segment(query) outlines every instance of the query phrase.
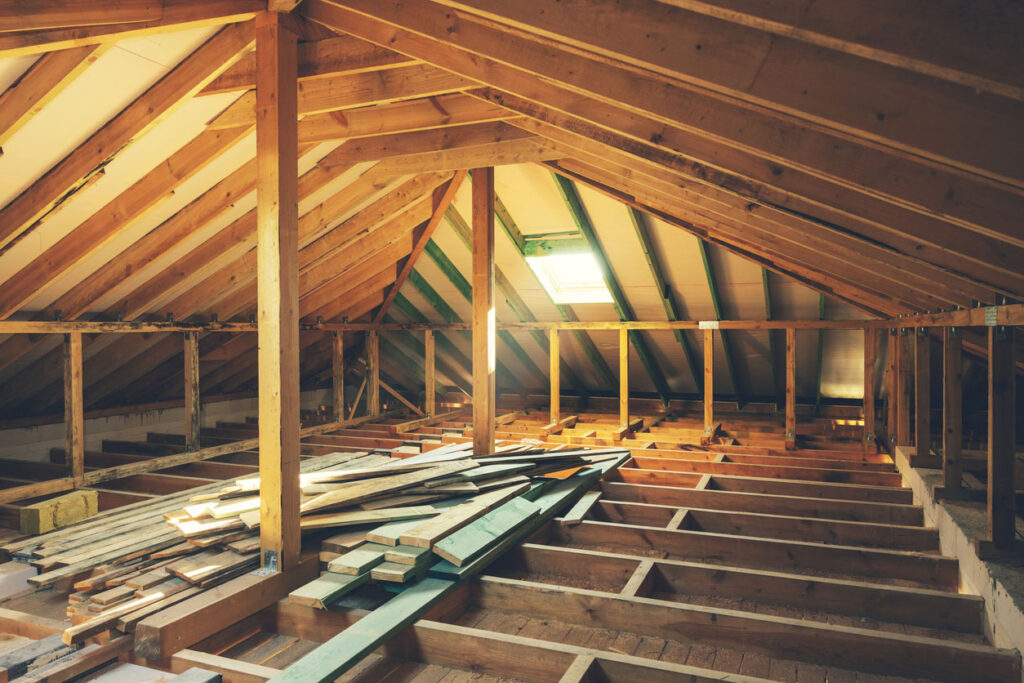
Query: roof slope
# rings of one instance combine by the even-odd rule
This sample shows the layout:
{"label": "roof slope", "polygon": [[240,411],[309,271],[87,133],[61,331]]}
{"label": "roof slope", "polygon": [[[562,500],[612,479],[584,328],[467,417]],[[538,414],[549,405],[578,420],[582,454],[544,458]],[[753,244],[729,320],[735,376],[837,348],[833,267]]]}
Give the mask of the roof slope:
{"label": "roof slope", "polygon": [[[498,165],[501,320],[776,318],[888,316],[1021,298],[1024,288],[1022,81],[1021,8],[918,3],[818,2],[805,12],[787,3],[593,0],[453,1],[305,0],[294,13],[300,32],[300,281],[304,319],[376,318],[450,320],[469,317],[464,288],[470,255],[460,235],[469,214],[462,169]],[[80,26],[53,26],[44,16],[26,15],[20,31],[0,34],[0,316],[6,318],[245,319],[255,311],[254,68],[252,17],[264,4],[253,0],[165,0],[161,17],[94,17]],[[86,404],[97,407],[181,396],[181,337],[107,335],[86,343]],[[590,230],[623,292],[619,304],[554,305],[524,262],[522,246],[532,235]],[[33,415],[60,409],[60,339],[20,336],[0,339],[0,416]],[[630,379],[637,392],[666,396],[698,392],[699,338],[685,333],[636,334]],[[799,335],[798,382],[801,396],[851,397],[859,395],[859,335],[837,331]],[[715,390],[742,399],[778,395],[778,340],[771,335],[735,331],[722,343]],[[203,391],[210,394],[250,389],[256,374],[254,336],[209,334],[201,342]],[[616,339],[594,333],[564,336],[565,388],[592,392],[613,391]],[[499,387],[515,391],[543,386],[547,349],[539,335],[511,331],[500,338]],[[419,393],[423,338],[393,333],[382,346],[387,382]],[[445,334],[438,344],[440,382],[468,388],[468,345],[461,334]],[[303,335],[305,382],[330,381],[330,347],[323,333]]]}

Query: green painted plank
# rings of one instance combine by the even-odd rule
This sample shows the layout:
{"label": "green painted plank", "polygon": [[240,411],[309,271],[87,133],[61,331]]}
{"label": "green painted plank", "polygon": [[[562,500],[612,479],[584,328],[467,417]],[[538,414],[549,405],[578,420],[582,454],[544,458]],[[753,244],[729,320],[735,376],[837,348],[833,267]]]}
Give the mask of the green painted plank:
{"label": "green painted plank", "polygon": [[[659,292],[667,318],[671,321],[684,320],[680,307],[672,290],[666,283],[663,269],[655,251],[646,220],[645,214],[630,206],[629,213],[642,249],[649,266],[652,277]],[[674,330],[674,335],[681,347],[689,370],[697,388],[697,393],[703,393],[703,367],[697,363],[695,351],[685,330]]]}
{"label": "green painted plank", "polygon": [[330,572],[326,572],[320,577],[291,592],[288,597],[291,602],[320,609],[325,609],[334,602],[367,582],[370,575],[365,572],[354,576]]}
{"label": "green painted plank", "polygon": [[430,549],[404,545],[399,544],[385,552],[385,561],[405,565],[412,565],[417,566],[427,562],[431,557],[431,553]]}
{"label": "green painted plank", "polygon": [[327,683],[335,680],[400,630],[411,624],[455,589],[458,582],[428,577],[417,583],[406,587],[387,602],[318,647],[271,679],[276,683]]}
{"label": "green painted plank", "polygon": [[[365,572],[384,561],[384,553],[388,550],[388,546],[375,543],[367,543],[332,560],[328,566],[328,571],[349,575],[357,575]],[[420,522],[423,520],[414,520]]]}
{"label": "green painted plank", "polygon": [[[601,271],[607,287],[612,296],[616,313],[622,321],[637,319],[621,287],[601,246],[587,212],[572,181],[555,173],[551,174],[578,228],[590,246]],[[644,333],[637,331],[630,331],[628,336],[635,350],[664,405],[668,405],[670,392],[664,374],[661,370],[648,345]]]}
{"label": "green painted plank", "polygon": [[[720,290],[712,261],[710,255],[708,244],[699,238],[696,238],[703,263],[710,293],[717,321],[723,318]],[[741,410],[745,404],[744,395],[736,368],[731,341],[731,332],[719,330],[723,351],[734,390],[734,395],[738,406]]]}
{"label": "green painted plank", "polygon": [[461,567],[496,543],[515,531],[527,520],[539,514],[540,506],[520,497],[516,497],[482,516],[469,525],[458,530],[436,542],[433,548],[434,553],[456,566]]}

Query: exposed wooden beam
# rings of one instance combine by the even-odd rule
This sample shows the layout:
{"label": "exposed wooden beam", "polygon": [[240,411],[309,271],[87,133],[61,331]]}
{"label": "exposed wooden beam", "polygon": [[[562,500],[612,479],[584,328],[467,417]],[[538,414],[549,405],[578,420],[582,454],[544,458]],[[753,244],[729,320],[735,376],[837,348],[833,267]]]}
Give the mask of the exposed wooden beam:
{"label": "exposed wooden beam", "polygon": [[65,450],[68,473],[77,486],[84,482],[84,461],[85,443],[84,422],[82,334],[78,332],[70,332],[64,336],[64,392]]}
{"label": "exposed wooden beam", "polygon": [[424,334],[425,400],[425,411],[428,416],[434,416],[436,412],[435,365],[435,353],[434,332],[428,329]]}
{"label": "exposed wooden beam", "polygon": [[[944,212],[934,212],[935,201],[926,197],[935,180],[935,165],[861,141],[776,113],[767,115],[752,104],[718,97],[699,86],[673,81],[605,59],[593,59],[549,41],[541,42],[426,2],[404,3],[400,12],[390,5],[349,0],[346,8],[316,0],[303,9],[313,19],[338,27],[472,78],[567,111],[584,112],[591,122],[608,126],[607,105],[633,110],[621,114],[614,125],[637,141],[659,140],[659,146],[696,153],[710,163],[722,164],[723,154],[712,150],[723,142],[734,146],[727,156],[749,155],[751,150],[771,148],[770,158],[751,159],[746,171],[736,171],[744,180],[734,187],[748,186],[753,173],[773,185],[785,187],[790,196],[774,200],[790,202],[791,209],[842,225],[856,219],[872,204],[874,226],[857,225],[870,240],[883,241],[877,230],[908,234],[912,230],[918,240],[942,239],[954,251],[958,232],[942,225]],[[843,218],[837,220],[822,214],[826,193],[835,201],[835,191],[843,191]],[[804,184],[803,193],[816,198],[819,206],[799,208],[791,201],[799,196],[790,179]],[[996,184],[983,181],[963,190],[971,197],[997,190]],[[782,142],[791,135],[815,142],[797,151]],[[855,177],[867,154],[880,172]],[[642,130],[635,126],[637,114],[660,117]],[[600,108],[579,102],[580,93],[602,99]],[[885,193],[894,201],[879,201],[879,180],[889,185]],[[684,141],[668,141],[684,129],[692,131]],[[985,230],[993,220],[974,220],[975,228]],[[881,168],[892,170],[892,164],[901,164],[899,173],[881,173]],[[909,225],[927,214],[930,225]],[[1002,203],[982,201],[978,204],[995,208]],[[787,167],[779,167],[779,159],[792,158]],[[958,184],[964,181],[951,174],[949,181]],[[832,183],[837,174],[844,174],[840,184]],[[920,212],[916,220],[905,214],[913,211]],[[665,122],[671,122],[678,128],[665,130]],[[808,182],[820,188],[807,193]],[[837,162],[837,154],[850,154]],[[911,187],[915,200],[908,202]],[[771,203],[765,194],[759,201]],[[921,253],[910,248],[903,253]],[[900,175],[899,183],[888,183]],[[950,260],[952,270],[960,266]],[[961,258],[953,251],[949,258]]]}
{"label": "exposed wooden beam", "polygon": [[1015,477],[1016,460],[1015,453],[1017,415],[1015,405],[1016,374],[1014,370],[1014,327],[988,327],[988,453],[987,504],[990,539],[993,546],[1001,551],[1014,546],[1016,536]]}
{"label": "exposed wooden beam", "polygon": [[160,19],[163,12],[163,2],[159,0],[120,0],[100,6],[90,0],[33,0],[30,6],[23,6],[19,3],[8,3],[0,7],[0,32],[21,31],[121,23],[147,22]]}
{"label": "exposed wooden beam", "polygon": [[[411,65],[415,61],[405,56],[348,35],[336,35],[330,38],[300,43],[298,47],[298,75],[301,82],[314,78],[351,73],[358,73]],[[255,88],[256,65],[254,53],[241,58],[230,68],[204,88],[198,95],[217,94]]]}
{"label": "exposed wooden beam", "polygon": [[703,328],[704,387],[703,396],[704,420],[704,438],[709,439],[713,436],[714,428],[714,331],[711,327]]}
{"label": "exposed wooden beam", "polygon": [[344,419],[345,411],[344,378],[345,365],[344,352],[344,331],[331,332],[332,350],[332,408],[336,420]]}
{"label": "exposed wooden beam", "polygon": [[[703,240],[698,238],[697,243],[701,256],[710,295],[716,319],[721,320],[725,318],[723,311],[721,293],[715,269],[708,244]],[[742,409],[745,404],[744,393],[736,365],[730,338],[727,332],[720,330],[723,351],[733,387],[734,393],[738,408]]]}
{"label": "exposed wooden beam", "polygon": [[57,203],[70,190],[94,173],[124,146],[152,128],[169,113],[216,76],[252,44],[254,33],[250,23],[228,25],[201,46],[56,165],[0,210],[0,246],[8,244]]}
{"label": "exposed wooden beam", "polygon": [[865,329],[863,337],[864,352],[863,401],[864,434],[863,439],[865,449],[871,450],[876,447],[876,398],[874,374],[876,358],[877,331],[872,329]]}
{"label": "exposed wooden beam", "polygon": [[415,231],[413,251],[400,264],[400,271],[385,300],[374,316],[374,322],[381,322],[408,276],[412,271],[418,258],[429,242],[437,226],[453,201],[458,190],[467,175],[465,171],[460,171],[445,185],[435,189],[433,197],[433,209],[430,219]]}
{"label": "exposed wooden beam", "polygon": [[297,38],[279,14],[268,12],[257,17],[257,210],[259,381],[260,534],[263,566],[280,571],[292,569],[299,564],[300,542],[299,517],[299,423],[298,248]]}
{"label": "exposed wooden beam", "polygon": [[343,143],[337,150],[338,163],[349,164],[442,151],[455,152],[459,150],[470,152],[475,148],[501,143],[535,138],[530,132],[502,121],[472,123],[352,139]]}
{"label": "exposed wooden beam", "polygon": [[183,350],[184,370],[185,442],[186,451],[200,450],[200,445],[201,420],[199,346],[199,337],[197,332],[185,332]]}
{"label": "exposed wooden beam", "polygon": [[[372,73],[353,73],[314,79],[304,83],[298,102],[298,114],[308,115],[422,97],[426,97],[456,92],[471,87],[472,83],[460,77],[428,65],[409,65]],[[253,123],[255,115],[255,94],[250,91],[238,99],[209,123],[211,128],[229,128]]]}
{"label": "exposed wooden beam", "polygon": [[[497,264],[495,264],[495,283],[509,306],[521,321],[536,321],[536,317],[518,294],[511,281]],[[455,206],[450,206],[445,216],[450,226],[468,249],[472,250],[471,230]],[[516,356],[527,368],[536,367],[531,358],[513,337],[500,331],[499,338],[508,345]],[[498,210],[498,195],[495,194],[495,216],[500,226],[514,225],[507,210]],[[565,366],[568,381],[578,388],[582,383],[569,366]],[[548,341],[538,329],[532,332],[536,343],[543,348]],[[439,261],[438,266],[447,273],[451,270]],[[460,289],[465,289],[459,283],[459,278],[452,278]],[[538,367],[537,374],[542,375]]]}
{"label": "exposed wooden beam", "polygon": [[[777,409],[781,409],[785,402],[785,390],[779,380],[779,371],[780,359],[775,331],[768,331],[769,351],[769,361],[771,369],[772,384],[775,392]],[[765,304],[765,320],[773,320],[773,309],[769,269],[761,267],[762,282]]]}
{"label": "exposed wooden beam", "polygon": [[943,329],[943,370],[942,374],[943,412],[942,462],[945,496],[955,496],[962,488],[962,475],[963,415],[962,411],[963,393],[961,370],[962,352],[962,336],[959,328],[949,327]]}
{"label": "exposed wooden beam", "polygon": [[[425,250],[431,259],[465,298],[467,302],[472,303],[472,287],[451,260],[447,257],[442,249],[434,242],[429,241]],[[542,386],[545,380],[544,376],[532,359],[513,336],[506,330],[496,332],[499,339],[511,350],[518,360]],[[449,320],[459,320],[458,316],[446,303],[442,305],[434,299],[431,304]],[[498,361],[497,369],[503,376],[515,377],[504,364]],[[522,379],[516,379],[515,384],[523,385]],[[446,314],[445,309],[451,312]]]}
{"label": "exposed wooden beam", "polygon": [[885,375],[886,397],[886,437],[891,453],[897,442],[897,416],[898,404],[897,395],[898,391],[897,374],[898,328],[891,328],[882,333],[886,336],[886,366]]}
{"label": "exposed wooden beam", "polygon": [[[634,312],[621,287],[602,246],[587,212],[572,181],[558,174],[552,174],[558,188],[575,223],[586,241],[598,264],[607,287],[613,299],[616,312],[622,321],[637,319]],[[641,333],[633,332],[629,336],[638,356],[663,403],[667,405],[669,391],[665,376]]]}
{"label": "exposed wooden beam", "polygon": [[789,327],[786,331],[786,401],[785,424],[785,445],[788,450],[795,449],[797,432],[796,415],[796,330]]}
{"label": "exposed wooden beam", "polygon": [[914,361],[915,425],[914,429],[916,454],[919,457],[931,455],[931,446],[932,442],[931,431],[931,332],[926,328],[916,328]]}
{"label": "exposed wooden beam", "polygon": [[561,398],[560,381],[561,367],[559,345],[559,331],[552,328],[549,332],[549,362],[550,366],[549,373],[550,388],[549,393],[549,424],[556,424],[561,420],[560,408]]}
{"label": "exposed wooden beam", "polygon": [[0,95],[0,145],[4,144],[33,116],[40,111],[102,54],[107,46],[97,45],[88,45],[53,52],[42,56],[19,78]]}
{"label": "exposed wooden beam", "polygon": [[367,415],[376,416],[380,414],[380,371],[379,338],[378,333],[370,330],[367,334],[366,349],[366,362],[365,375],[368,379],[366,396],[367,404]]}
{"label": "exposed wooden beam", "polygon": [[618,337],[619,355],[619,422],[621,427],[628,429],[629,421],[629,352],[628,331],[620,328]]}
{"label": "exposed wooden beam", "polygon": [[[679,320],[684,318],[679,305],[673,292],[664,275],[664,271],[654,247],[647,222],[646,215],[634,207],[629,207],[629,214],[658,291],[668,320]],[[698,367],[695,353],[691,345],[689,338],[684,331],[679,330],[674,333],[677,340],[680,345],[698,393],[703,389],[703,377]]]}
{"label": "exposed wooden beam", "polygon": [[472,282],[473,286],[472,299],[473,397],[473,413],[474,453],[480,456],[494,452],[496,323],[494,293],[494,168],[479,168],[472,171]]}
{"label": "exposed wooden beam", "polygon": [[[1020,182],[1020,170],[1005,153],[990,154],[999,144],[995,131],[1012,129],[1012,116],[1018,103],[978,92],[972,87],[946,82],[874,62],[858,55],[836,53],[789,37],[767,35],[757,28],[735,24],[653,0],[631,3],[627,8],[608,0],[598,0],[589,6],[597,20],[580,23],[571,13],[552,11],[553,0],[536,0],[508,5],[496,0],[461,0],[457,3],[530,34],[555,40],[664,77],[726,94],[743,102],[801,116],[866,139],[870,139],[963,168],[987,172],[991,177]],[[473,18],[463,11],[448,10],[444,18],[461,33],[469,33]],[[788,76],[792,64],[814,62],[798,86]],[[729,47],[714,54],[694,47],[709,42]],[[409,4],[402,5],[405,20],[422,20]],[[367,0],[346,0],[346,5],[366,12]],[[921,130],[920,121],[933,121],[928,130]]]}
{"label": "exposed wooden beam", "polygon": [[911,438],[911,429],[910,410],[912,385],[911,384],[911,369],[913,361],[913,349],[908,327],[899,327],[896,339],[896,397],[897,403],[896,422],[897,446],[910,446]]}
{"label": "exposed wooden beam", "polygon": [[[816,335],[815,379],[815,394],[814,411],[816,415],[821,410],[822,393],[822,378],[824,362],[824,329],[819,329]],[[819,307],[818,316],[819,320],[826,320],[826,299],[823,294],[819,294]]]}

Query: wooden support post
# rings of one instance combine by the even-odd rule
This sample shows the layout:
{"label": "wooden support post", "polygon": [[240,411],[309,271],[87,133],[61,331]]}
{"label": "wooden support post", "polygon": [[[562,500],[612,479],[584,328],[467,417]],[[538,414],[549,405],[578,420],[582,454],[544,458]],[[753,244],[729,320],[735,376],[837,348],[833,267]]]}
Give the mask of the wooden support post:
{"label": "wooden support post", "polygon": [[434,334],[432,330],[425,330],[424,349],[425,359],[424,363],[425,387],[425,411],[427,416],[433,416],[436,412],[435,345]]}
{"label": "wooden support post", "polygon": [[785,388],[786,394],[785,427],[785,447],[790,450],[795,449],[796,441],[796,353],[795,328],[786,328],[786,384]]}
{"label": "wooden support post", "polygon": [[337,331],[332,333],[332,407],[335,420],[345,420],[344,391],[344,341],[343,332]]}
{"label": "wooden support post", "polygon": [[377,331],[369,331],[367,335],[366,354],[367,352],[366,365],[367,389],[366,399],[367,415],[376,416],[380,414],[380,373],[379,350],[379,337]]}
{"label": "wooden support post", "polygon": [[863,435],[864,448],[868,450],[874,450],[876,446],[875,437],[875,394],[874,373],[876,350],[876,331],[871,329],[864,329],[864,366],[863,411],[864,422]]}
{"label": "wooden support post", "polygon": [[259,407],[260,531],[263,566],[281,570],[298,564],[300,543],[299,512],[299,399],[297,153],[297,39],[279,13],[268,12],[257,16],[257,117],[257,247]]}
{"label": "wooden support post", "polygon": [[494,172],[492,167],[472,170],[472,325],[473,413],[474,453],[479,456],[494,452],[495,386],[495,362],[496,334],[494,296],[494,248],[495,244],[494,221]]}
{"label": "wooden support post", "polygon": [[550,382],[550,396],[549,400],[550,412],[549,424],[557,424],[560,420],[560,365],[559,332],[556,328],[549,331],[549,356],[550,368],[549,372]]}
{"label": "wooden support post", "polygon": [[1017,417],[1015,409],[1014,327],[988,327],[988,350],[989,354],[988,375],[988,514],[992,545],[999,550],[1009,549],[1013,544],[1015,533],[1015,421]]}
{"label": "wooden support post", "polygon": [[199,360],[198,333],[194,331],[184,332],[184,379],[185,439],[186,451],[190,452],[200,449],[201,412],[199,386]]}
{"label": "wooden support post", "polygon": [[898,330],[894,328],[888,330],[887,345],[887,360],[885,380],[887,397],[886,416],[886,439],[891,449],[896,445],[897,402],[897,389],[896,370],[897,366],[896,357],[898,345]]}
{"label": "wooden support post", "polygon": [[619,329],[619,403],[620,425],[625,426],[629,425],[629,381],[628,377],[629,371],[628,367],[629,349],[628,332],[624,329]]}
{"label": "wooden support post", "polygon": [[943,328],[943,461],[944,489],[947,496],[954,495],[962,488],[962,431],[963,427],[962,408],[962,379],[961,375],[962,337],[959,328]]}
{"label": "wooden support post", "polygon": [[904,446],[910,445],[911,438],[910,415],[911,389],[910,372],[912,360],[912,344],[909,328],[900,328],[897,343],[898,350],[896,355],[897,369],[897,445]]}
{"label": "wooden support post", "polygon": [[74,479],[76,486],[84,484],[84,455],[85,449],[84,438],[83,371],[82,332],[72,332],[64,335],[64,400],[66,433],[65,452],[69,475]]}
{"label": "wooden support post", "polygon": [[714,411],[713,407],[714,397],[713,377],[714,355],[714,344],[713,329],[706,327],[703,331],[704,371],[704,437],[710,439],[714,429]]}
{"label": "wooden support post", "polygon": [[915,349],[915,438],[916,456],[921,457],[930,455],[931,449],[931,415],[930,411],[931,397],[930,337],[928,328],[918,328],[916,332]]}

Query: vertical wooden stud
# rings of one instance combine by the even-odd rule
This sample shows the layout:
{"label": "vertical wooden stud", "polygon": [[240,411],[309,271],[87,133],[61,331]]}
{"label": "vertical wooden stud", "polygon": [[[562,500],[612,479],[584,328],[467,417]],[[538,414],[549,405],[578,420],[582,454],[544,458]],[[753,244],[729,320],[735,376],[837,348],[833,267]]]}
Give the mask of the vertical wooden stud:
{"label": "vertical wooden stud", "polygon": [[287,569],[298,563],[300,543],[299,512],[299,402],[297,157],[297,39],[277,13],[267,12],[256,16],[257,209],[258,317],[260,516],[260,533],[263,565],[268,568]]}
{"label": "vertical wooden stud", "polygon": [[199,360],[198,333],[194,331],[184,332],[184,370],[185,430],[186,452],[200,449],[201,410],[199,387]]}
{"label": "vertical wooden stud", "polygon": [[629,352],[629,346],[628,333],[625,328],[620,328],[619,333],[619,401],[620,425],[626,427],[629,423],[629,370],[628,366]]}
{"label": "vertical wooden stud", "polygon": [[560,365],[559,332],[556,328],[549,331],[550,393],[549,403],[550,409],[550,417],[549,422],[556,425],[560,420]]}
{"label": "vertical wooden stud", "polygon": [[473,377],[474,453],[478,456],[494,452],[495,410],[495,359],[496,339],[494,293],[494,171],[492,167],[472,170],[472,361]]}
{"label": "vertical wooden stud", "polygon": [[341,421],[345,419],[344,380],[344,332],[335,330],[332,334],[332,401],[333,413],[335,421]]}
{"label": "vertical wooden stud", "polygon": [[909,328],[901,328],[898,337],[898,351],[896,355],[897,369],[897,445],[909,447],[911,439],[911,427],[910,408],[912,392],[911,373],[911,365],[913,361],[912,341]]}
{"label": "vertical wooden stud", "polygon": [[926,327],[916,329],[915,348],[915,380],[914,384],[915,400],[915,440],[916,456],[921,457],[930,455],[932,442],[931,435],[931,381],[930,336]]}
{"label": "vertical wooden stud", "polygon": [[714,365],[714,344],[713,329],[705,328],[703,332],[704,372],[704,438],[711,438],[714,428],[714,389],[713,385]]}
{"label": "vertical wooden stud", "polygon": [[943,462],[944,488],[947,496],[961,490],[962,474],[962,431],[963,427],[962,406],[962,379],[961,375],[962,339],[960,329],[947,327],[943,331]]}
{"label": "vertical wooden stud", "polygon": [[790,450],[795,449],[796,441],[796,344],[794,328],[786,328],[786,366],[785,371],[786,381],[785,392],[786,398],[785,421],[785,447]]}
{"label": "vertical wooden stud", "polygon": [[1014,327],[988,327],[988,394],[988,515],[992,544],[998,549],[1008,549],[1013,543],[1015,535],[1015,422],[1016,418],[1015,403]]}
{"label": "vertical wooden stud", "polygon": [[379,337],[377,331],[368,331],[367,336],[367,351],[366,368],[367,382],[366,399],[367,415],[376,416],[380,414],[380,379],[379,356]]}
{"label": "vertical wooden stud", "polygon": [[886,437],[891,449],[896,445],[897,415],[897,361],[896,357],[898,352],[898,329],[892,328],[888,332],[886,380],[887,404],[886,417]]}
{"label": "vertical wooden stud", "polygon": [[871,450],[875,449],[875,394],[874,373],[876,349],[876,334],[874,329],[864,329],[864,364],[863,415],[864,419],[863,438],[865,449]]}
{"label": "vertical wooden stud", "polygon": [[425,412],[427,416],[433,416],[436,412],[435,345],[434,332],[426,329],[424,341],[425,361]]}
{"label": "vertical wooden stud", "polygon": [[75,479],[76,486],[84,484],[84,422],[82,332],[72,332],[64,335],[64,400],[66,436],[65,445],[65,459],[69,475]]}

